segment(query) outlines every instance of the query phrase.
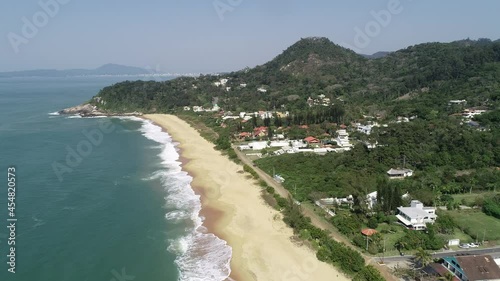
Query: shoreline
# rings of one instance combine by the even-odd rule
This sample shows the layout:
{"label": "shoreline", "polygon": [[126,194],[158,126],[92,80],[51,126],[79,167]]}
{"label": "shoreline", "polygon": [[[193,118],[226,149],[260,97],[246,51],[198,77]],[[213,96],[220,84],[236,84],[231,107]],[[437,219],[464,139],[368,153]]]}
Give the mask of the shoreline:
{"label": "shoreline", "polygon": [[[208,233],[212,233],[219,238],[227,242],[228,242],[227,237],[222,233],[217,230],[217,222],[218,222],[224,219],[224,212],[207,204],[206,203],[206,196],[202,187],[198,185],[193,183],[196,176],[196,172],[187,170],[183,167],[191,160],[183,156],[183,148],[181,148],[179,143],[178,147],[180,156],[179,160],[182,164],[181,163],[181,168],[186,172],[193,178],[193,182],[191,183],[191,187],[195,193],[195,194],[200,196],[201,205],[202,207],[200,211],[199,216],[203,217],[203,221],[202,226],[206,228]],[[229,276],[228,280],[244,280],[241,279],[237,269],[235,269],[231,264],[231,272]],[[164,131],[168,133],[168,131],[157,123],[153,123],[161,127]],[[175,141],[175,138],[171,135],[173,140]],[[144,118],[153,122],[151,119]]]}
{"label": "shoreline", "polygon": [[140,116],[153,122],[167,132],[178,144],[181,164],[181,168],[194,178],[191,185],[196,194],[200,195],[202,206],[200,213],[204,218],[203,225],[209,232],[226,241],[232,249],[230,280],[246,281],[265,280],[348,280],[337,268],[316,259],[315,252],[306,246],[300,245],[292,241],[293,231],[282,221],[280,213],[269,206],[261,197],[261,188],[251,179],[247,179],[241,171],[242,167],[234,163],[214,149],[214,145],[201,137],[198,132],[187,123],[175,116],[155,114]]}

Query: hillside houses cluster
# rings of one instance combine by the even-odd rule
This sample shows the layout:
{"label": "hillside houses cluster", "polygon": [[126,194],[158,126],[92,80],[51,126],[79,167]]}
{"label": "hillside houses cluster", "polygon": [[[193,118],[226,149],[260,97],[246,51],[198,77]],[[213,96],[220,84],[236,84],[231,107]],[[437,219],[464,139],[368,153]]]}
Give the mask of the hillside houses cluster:
{"label": "hillside houses cluster", "polygon": [[259,118],[262,120],[267,119],[267,118],[271,119],[275,118],[275,116],[282,118],[289,116],[289,111],[282,112],[280,111],[267,111],[245,112],[241,112],[237,115],[229,111],[223,114],[222,119],[223,120],[233,119],[234,120],[242,119],[244,123],[245,122],[253,118],[254,117]]}
{"label": "hillside houses cluster", "polygon": [[220,111],[221,108],[216,104],[212,104],[214,105],[210,108],[205,108],[202,106],[191,106],[193,107],[188,106],[184,106],[183,109],[185,111],[190,111],[192,110],[194,112],[216,112]]}
{"label": "hillside houses cluster", "polygon": [[[232,87],[228,86],[229,79],[227,78],[223,78],[219,80],[214,82],[213,83],[214,86],[219,87],[226,88],[224,89],[228,92],[231,91]],[[268,91],[267,87],[263,86],[261,86],[256,89],[258,92],[265,93]],[[244,83],[239,83],[239,86],[240,90],[242,88],[246,88],[248,85],[249,84],[242,82]],[[237,87],[238,85],[232,84],[230,85]]]}
{"label": "hillside houses cluster", "polygon": [[[396,217],[400,223],[410,229],[417,230],[425,230],[427,224],[432,224],[437,220],[436,207],[425,207],[424,204],[417,200],[412,200],[409,207],[405,207],[401,206],[396,209],[398,210]],[[316,205],[327,211],[329,215],[333,216],[330,209],[331,206],[335,206],[347,205],[351,209],[354,203],[354,198],[351,194],[342,198],[333,197],[320,199],[315,201]],[[377,190],[366,195],[364,200],[367,208],[372,211],[377,204]],[[411,196],[407,193],[401,196],[402,199],[407,199]]]}
{"label": "hillside houses cluster", "polygon": [[308,97],[308,98],[306,101],[306,103],[310,106],[308,107],[317,106],[328,106],[332,105],[331,99],[322,94],[319,94],[317,98],[313,99],[312,97]]}
{"label": "hillside houses cluster", "polygon": [[[240,145],[238,149],[243,150],[261,150],[267,148],[280,148],[274,152],[275,155],[279,155],[287,153],[291,154],[296,153],[302,153],[307,152],[320,154],[324,154],[328,152],[341,152],[350,150],[353,146],[349,139],[349,135],[346,130],[342,129],[337,131],[337,137],[332,139],[322,141],[312,136],[309,136],[301,140],[292,140],[284,139],[284,135],[280,134],[275,134],[275,140],[269,141],[255,141]],[[267,134],[267,127],[256,127],[253,133],[240,133],[238,137],[252,137],[256,138],[266,136]]]}
{"label": "hillside houses cluster", "polygon": [[488,111],[487,110],[483,108],[467,108],[469,109],[464,109],[461,114],[461,115],[464,119],[465,120],[469,120],[475,117],[476,116],[484,113]]}

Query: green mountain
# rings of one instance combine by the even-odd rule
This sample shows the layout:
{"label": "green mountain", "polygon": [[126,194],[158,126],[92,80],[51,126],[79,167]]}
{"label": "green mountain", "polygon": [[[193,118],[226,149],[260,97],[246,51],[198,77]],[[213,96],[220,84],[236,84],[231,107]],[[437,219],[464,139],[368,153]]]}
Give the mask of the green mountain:
{"label": "green mountain", "polygon": [[[500,97],[500,43],[489,39],[471,40],[463,40],[450,43],[428,43],[412,46],[375,59],[368,59],[351,51],[333,43],[327,38],[312,37],[302,39],[288,48],[274,59],[262,65],[221,75],[206,75],[193,78],[184,77],[164,82],[148,82],[140,81],[120,83],[103,89],[98,95],[106,103],[99,106],[114,111],[166,112],[181,106],[210,106],[215,99],[222,108],[233,111],[268,110],[272,109],[301,110],[308,108],[306,101],[308,97],[314,98],[320,95],[325,95],[335,103],[342,104],[351,115],[384,113],[391,115],[414,115],[425,116],[435,111],[445,113],[450,99],[466,99],[469,106],[483,106],[497,107]],[[229,79],[225,85],[214,85],[222,79]]]}

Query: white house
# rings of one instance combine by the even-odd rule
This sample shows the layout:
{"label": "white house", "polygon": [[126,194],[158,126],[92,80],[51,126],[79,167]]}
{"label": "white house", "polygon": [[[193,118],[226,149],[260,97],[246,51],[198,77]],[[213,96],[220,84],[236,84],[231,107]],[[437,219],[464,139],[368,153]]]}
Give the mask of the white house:
{"label": "white house", "polygon": [[366,203],[369,210],[373,209],[373,208],[377,203],[377,190],[366,195]]}
{"label": "white house", "polygon": [[232,119],[235,120],[241,118],[238,116],[234,116],[229,115],[222,117],[222,120]]}
{"label": "white house", "polygon": [[281,141],[280,141],[274,140],[276,141],[271,141],[269,145],[271,147],[285,147],[289,146],[289,142],[285,140]]}
{"label": "white house", "polygon": [[252,142],[248,143],[248,146],[253,150],[261,150],[268,147],[267,141],[259,141],[255,142]]}
{"label": "white house", "polygon": [[465,100],[450,100],[449,103],[449,105],[456,104],[454,105],[461,104],[465,104],[468,102]]}
{"label": "white house", "polygon": [[387,175],[388,175],[390,179],[401,179],[407,177],[413,176],[413,170],[407,169],[393,169],[391,168],[388,172],[387,170]]}
{"label": "white house", "polygon": [[423,203],[417,200],[411,200],[411,207],[398,207],[398,213],[396,216],[401,223],[410,228],[416,230],[423,230],[426,228],[426,224],[429,223],[433,224],[437,217],[436,213],[436,209],[432,207],[424,207]]}
{"label": "white house", "polygon": [[199,112],[204,111],[204,110],[202,106],[193,106],[193,111],[195,112]]}
{"label": "white house", "polygon": [[352,145],[349,140],[349,134],[346,132],[348,131],[341,129],[343,130],[337,130],[337,137],[335,140],[338,146],[342,147],[343,148],[349,149],[353,146]]}
{"label": "white house", "polygon": [[249,150],[252,148],[248,145],[242,145],[238,146],[238,149],[241,151],[245,150]]}
{"label": "white house", "polygon": [[264,93],[268,92],[266,91],[268,90],[262,87],[258,88],[257,91]]}
{"label": "white house", "polygon": [[466,109],[462,112],[462,116],[467,119],[472,119],[474,116],[479,115],[486,112],[486,110],[476,109]]}

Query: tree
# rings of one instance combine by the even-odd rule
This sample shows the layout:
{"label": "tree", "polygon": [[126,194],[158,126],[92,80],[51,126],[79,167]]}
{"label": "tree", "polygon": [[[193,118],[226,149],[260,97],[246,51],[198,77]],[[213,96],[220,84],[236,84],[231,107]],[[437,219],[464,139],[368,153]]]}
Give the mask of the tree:
{"label": "tree", "polygon": [[396,245],[394,245],[397,250],[401,253],[402,250],[407,248],[407,243],[403,240],[399,240],[394,244]]}
{"label": "tree", "polygon": [[231,144],[228,136],[223,135],[219,135],[218,139],[216,141],[216,148],[220,150],[225,150],[231,148]]}
{"label": "tree", "polygon": [[421,248],[422,247],[418,248],[416,253],[415,254],[414,258],[418,265],[420,265],[421,268],[423,268],[429,264],[432,260],[432,255],[428,252]]}
{"label": "tree", "polygon": [[273,131],[271,127],[268,127],[267,134],[268,132],[268,139],[271,140],[273,136]]}

